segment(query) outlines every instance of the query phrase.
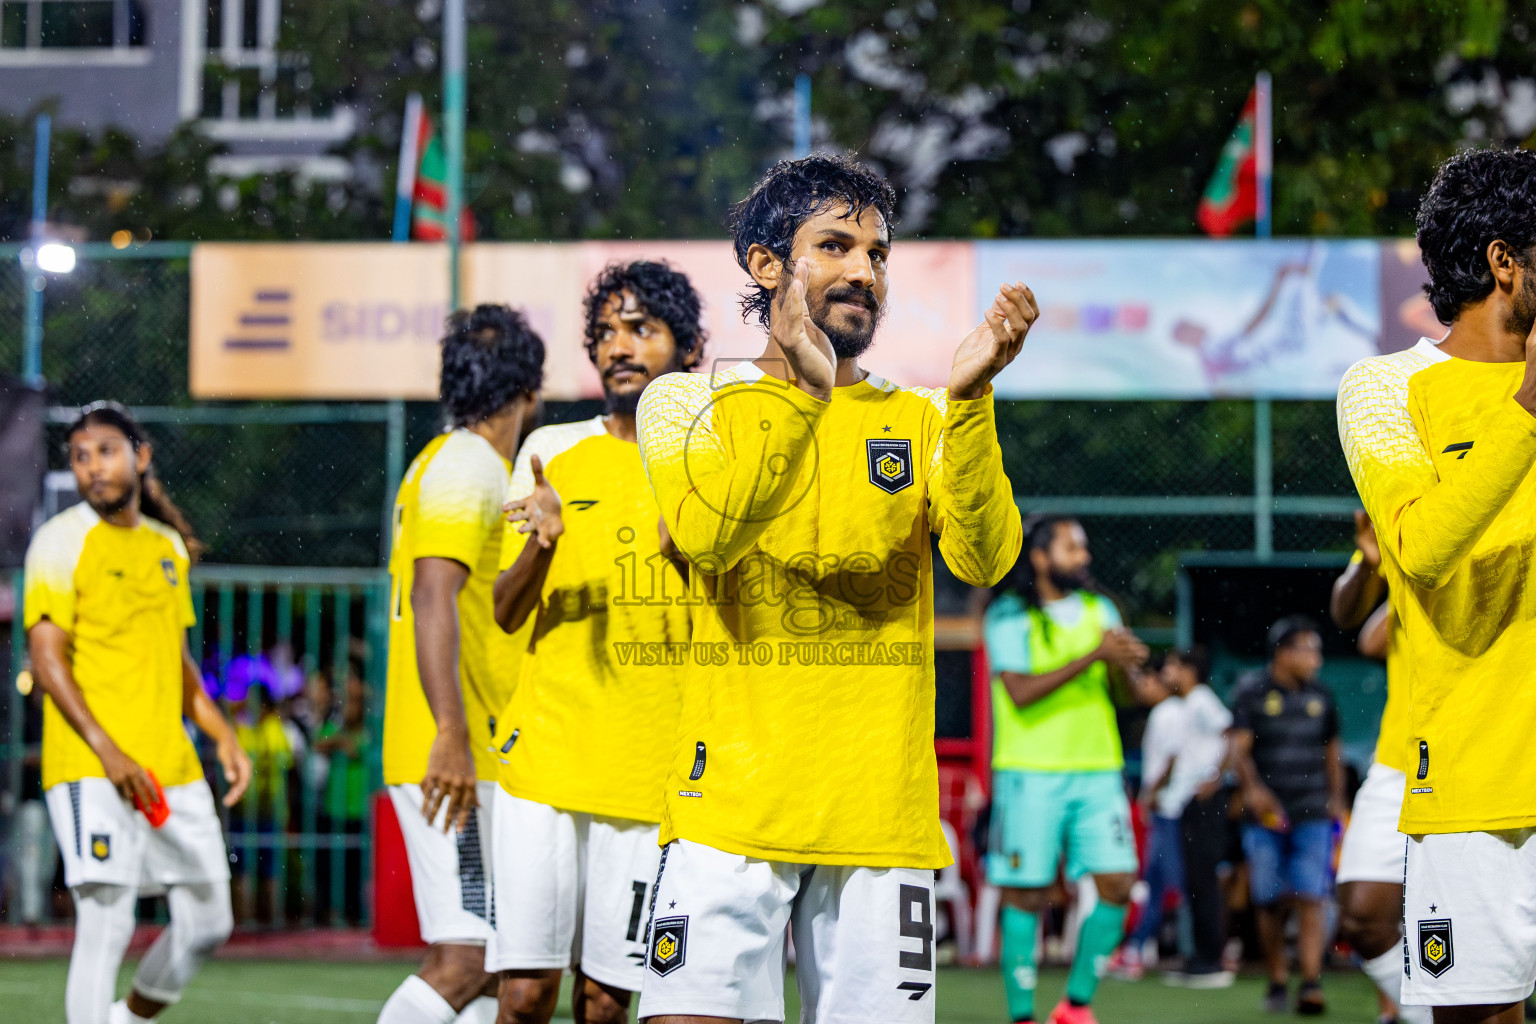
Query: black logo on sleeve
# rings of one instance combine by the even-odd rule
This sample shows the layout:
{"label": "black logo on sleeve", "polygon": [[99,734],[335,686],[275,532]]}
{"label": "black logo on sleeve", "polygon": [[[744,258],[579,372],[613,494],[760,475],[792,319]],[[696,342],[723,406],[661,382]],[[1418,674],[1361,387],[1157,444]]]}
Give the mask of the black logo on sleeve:
{"label": "black logo on sleeve", "polygon": [[1438,978],[1454,965],[1451,919],[1421,920],[1418,924],[1418,939],[1419,965],[1429,976]]}
{"label": "black logo on sleeve", "polygon": [[678,916],[655,920],[652,928],[651,943],[647,962],[651,971],[660,976],[665,976],[685,965],[688,916]]}
{"label": "black logo on sleeve", "polygon": [[1474,442],[1453,443],[1443,449],[1443,453],[1459,452],[1458,460],[1464,459],[1466,455],[1474,447]]}
{"label": "black logo on sleeve", "polygon": [[90,848],[91,854],[96,861],[105,862],[111,857],[111,838],[109,834],[93,833],[90,837]]}
{"label": "black logo on sleeve", "polygon": [[890,494],[894,494],[912,485],[914,481],[912,456],[910,440],[866,439],[866,447],[869,481],[877,487]]}
{"label": "black logo on sleeve", "polygon": [[689,777],[690,781],[696,781],[700,779],[704,773],[706,764],[706,745],[701,741],[696,743],[696,754],[694,763]]}
{"label": "black logo on sleeve", "polygon": [[168,582],[172,587],[178,586],[178,575],[176,566],[174,560],[169,558],[164,558],[160,560],[161,567]]}

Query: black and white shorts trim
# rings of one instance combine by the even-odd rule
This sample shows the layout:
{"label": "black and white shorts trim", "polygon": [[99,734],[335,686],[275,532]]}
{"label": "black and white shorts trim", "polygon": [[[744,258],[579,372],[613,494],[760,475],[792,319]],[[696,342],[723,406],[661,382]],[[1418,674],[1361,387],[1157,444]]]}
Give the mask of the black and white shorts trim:
{"label": "black and white shorts trim", "polygon": [[418,784],[393,784],[387,788],[404,838],[421,934],[427,944],[485,945],[494,935],[494,905],[490,881],[489,824],[496,783],[480,781],[477,785],[478,806],[465,830],[443,829],[446,810],[440,810],[436,823],[428,823],[422,813],[422,794]]}
{"label": "black and white shorts trim", "polygon": [[1536,828],[1504,831],[1437,834],[1408,837],[1405,870],[1404,942],[1405,968],[1402,1002],[1409,1005],[1490,1005],[1525,1001],[1536,985]]}
{"label": "black and white shorts trim", "polygon": [[934,1019],[933,870],[816,865],[768,861],[732,854],[682,839],[669,844],[657,884],[637,1019],[663,1015],[713,1016],[755,1021],[782,1021],[786,928],[793,934],[804,1024],[931,1024]]}

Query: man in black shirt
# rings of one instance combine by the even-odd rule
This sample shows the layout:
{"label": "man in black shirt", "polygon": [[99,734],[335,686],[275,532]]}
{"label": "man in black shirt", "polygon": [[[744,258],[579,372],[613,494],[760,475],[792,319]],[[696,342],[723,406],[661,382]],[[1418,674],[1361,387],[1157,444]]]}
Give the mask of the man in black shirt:
{"label": "man in black shirt", "polygon": [[1286,1009],[1287,968],[1284,935],[1287,912],[1293,905],[1298,915],[1298,955],[1302,976],[1296,1011],[1316,1015],[1325,1009],[1320,980],[1325,938],[1324,907],[1331,885],[1333,822],[1344,814],[1343,779],[1337,710],[1331,694],[1317,682],[1322,663],[1321,638],[1314,623],[1298,615],[1275,622],[1267,635],[1271,659],[1266,671],[1242,682],[1232,693],[1232,752],[1250,820],[1243,827],[1243,847],[1249,865],[1251,892],[1270,981],[1264,1007],[1275,1012]]}

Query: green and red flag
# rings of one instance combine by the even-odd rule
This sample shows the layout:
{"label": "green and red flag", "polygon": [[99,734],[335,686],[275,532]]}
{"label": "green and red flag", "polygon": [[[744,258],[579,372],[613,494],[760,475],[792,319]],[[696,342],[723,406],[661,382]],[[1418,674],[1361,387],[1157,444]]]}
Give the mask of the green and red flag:
{"label": "green and red flag", "polygon": [[[448,208],[447,165],[443,143],[429,116],[423,110],[419,117],[416,151],[419,155],[412,195],[411,238],[424,241],[447,241]],[[475,238],[474,220],[466,206],[460,213],[460,238],[466,242]]]}
{"label": "green and red flag", "polygon": [[1259,167],[1260,159],[1259,88],[1257,84],[1249,95],[1239,122],[1222,151],[1215,171],[1206,188],[1198,207],[1197,222],[1206,233],[1213,236],[1230,236],[1238,227],[1256,220],[1259,215]]}

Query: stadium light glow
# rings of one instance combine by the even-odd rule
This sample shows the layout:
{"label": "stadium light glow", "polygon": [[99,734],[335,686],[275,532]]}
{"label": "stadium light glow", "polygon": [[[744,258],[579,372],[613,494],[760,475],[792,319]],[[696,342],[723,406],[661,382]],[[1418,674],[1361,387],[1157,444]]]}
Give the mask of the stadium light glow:
{"label": "stadium light glow", "polygon": [[39,246],[35,255],[36,266],[42,271],[58,274],[70,274],[76,267],[76,253],[72,247],[63,243],[50,242]]}

